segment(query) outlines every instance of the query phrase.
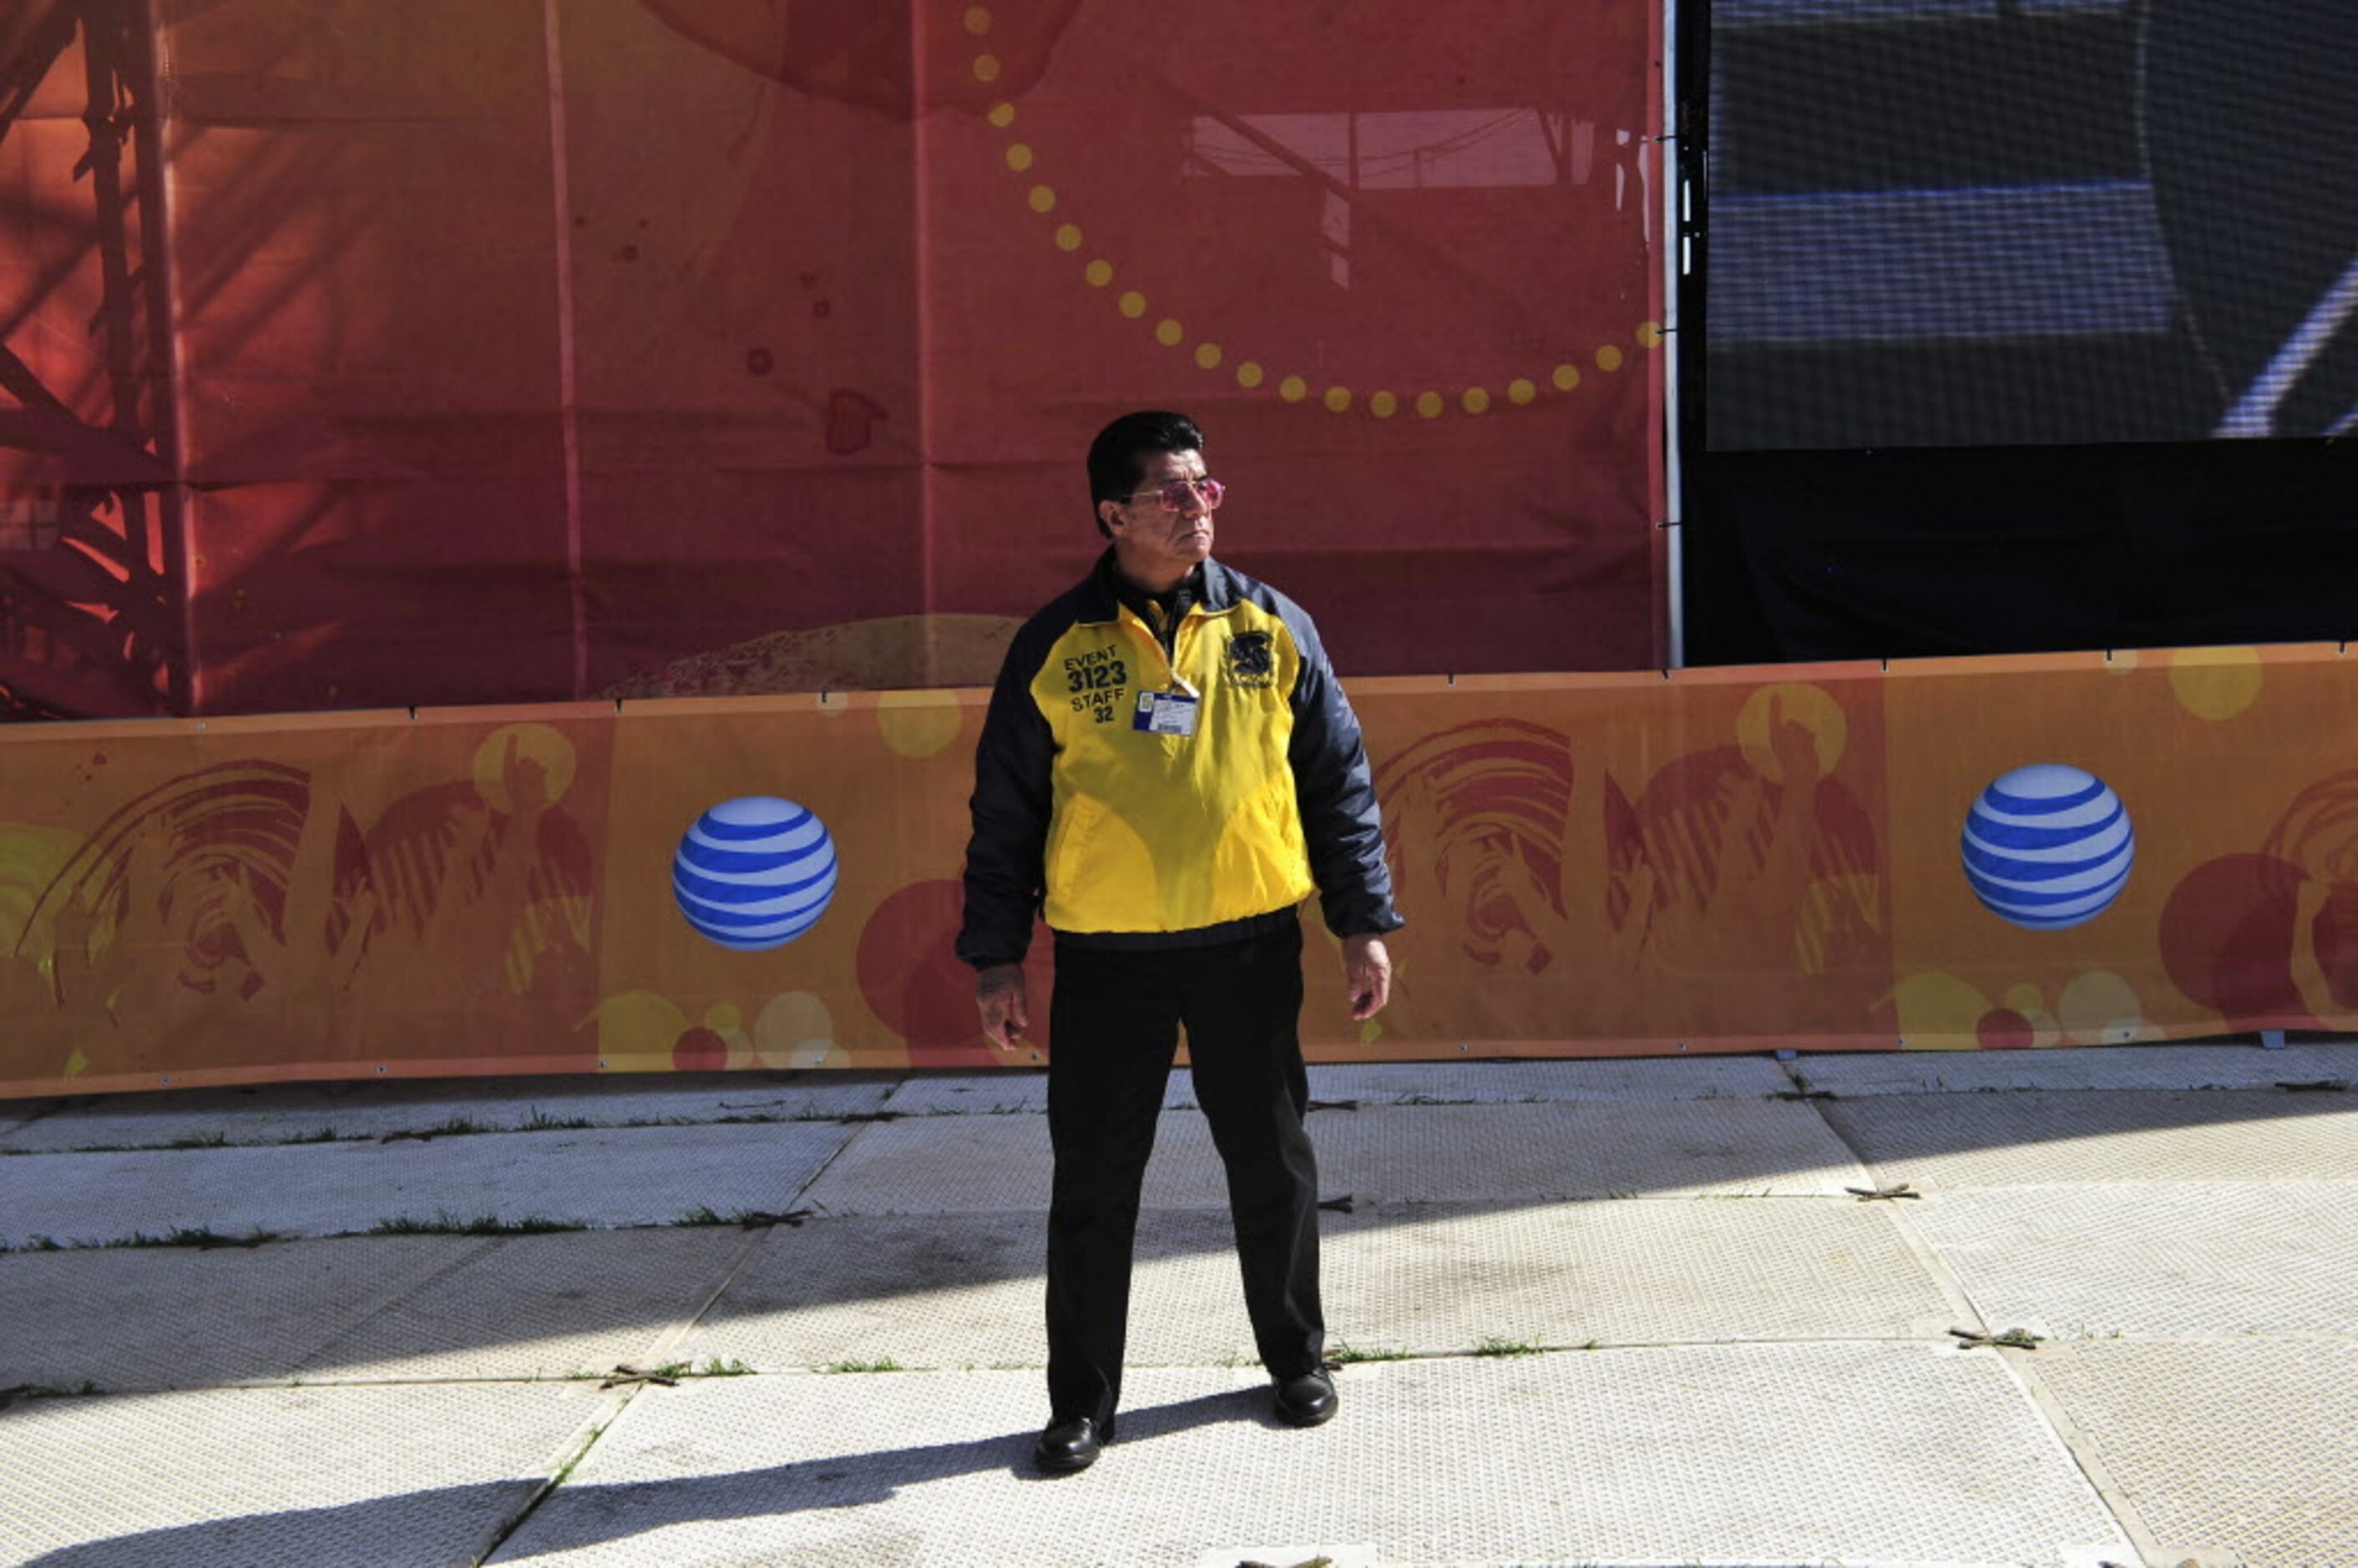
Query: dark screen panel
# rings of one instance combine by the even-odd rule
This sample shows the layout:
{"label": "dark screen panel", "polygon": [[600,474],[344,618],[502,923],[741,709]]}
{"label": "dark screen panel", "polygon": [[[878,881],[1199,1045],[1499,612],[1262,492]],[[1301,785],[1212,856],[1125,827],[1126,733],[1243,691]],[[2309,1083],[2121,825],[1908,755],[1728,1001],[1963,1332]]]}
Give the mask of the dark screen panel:
{"label": "dark screen panel", "polygon": [[2319,437],[2358,428],[2358,6],[2329,0],[1719,0],[1711,11],[1704,297],[1706,439],[1715,450],[2179,440],[2217,435]]}

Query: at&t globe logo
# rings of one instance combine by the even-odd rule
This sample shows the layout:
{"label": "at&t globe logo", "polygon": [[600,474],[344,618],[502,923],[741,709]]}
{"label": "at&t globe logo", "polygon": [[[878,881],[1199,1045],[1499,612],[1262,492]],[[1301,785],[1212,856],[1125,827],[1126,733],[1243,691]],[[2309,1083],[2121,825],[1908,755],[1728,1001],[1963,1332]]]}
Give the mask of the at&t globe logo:
{"label": "at&t globe logo", "polygon": [[2047,930],[2070,928],[2092,920],[2115,901],[2128,879],[2135,859],[2135,838],[2125,808],[2110,786],[2081,768],[2044,762],[2017,769],[1989,784],[1968,815],[1962,837],[1963,867],[1974,894],[1993,913],[2020,927]]}
{"label": "at&t globe logo", "polygon": [[816,814],[792,801],[752,795],[717,805],[701,816],[682,838],[674,860],[673,888],[679,909],[695,930],[721,946],[741,951],[766,951],[791,942],[813,927],[825,912],[838,883],[838,860],[829,833]]}

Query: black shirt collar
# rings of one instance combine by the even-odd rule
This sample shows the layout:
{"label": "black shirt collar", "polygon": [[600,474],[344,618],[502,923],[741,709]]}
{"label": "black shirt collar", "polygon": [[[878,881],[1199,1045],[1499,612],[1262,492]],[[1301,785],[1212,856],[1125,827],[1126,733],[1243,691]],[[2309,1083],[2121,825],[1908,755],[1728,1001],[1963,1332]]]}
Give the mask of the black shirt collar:
{"label": "black shirt collar", "polygon": [[1100,585],[1116,603],[1129,608],[1167,642],[1171,631],[1194,605],[1206,601],[1209,562],[1201,564],[1172,589],[1159,595],[1150,594],[1128,579],[1120,569],[1115,550],[1109,548],[1099,557],[1095,574]]}

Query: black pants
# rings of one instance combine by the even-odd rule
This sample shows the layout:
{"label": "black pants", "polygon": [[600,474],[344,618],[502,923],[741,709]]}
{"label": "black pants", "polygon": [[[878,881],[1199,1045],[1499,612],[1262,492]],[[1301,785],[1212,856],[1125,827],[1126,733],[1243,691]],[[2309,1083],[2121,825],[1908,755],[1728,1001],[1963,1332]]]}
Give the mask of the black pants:
{"label": "black pants", "polygon": [[1196,1092],[1225,1167],[1249,1313],[1262,1362],[1282,1379],[1315,1368],[1324,1357],[1324,1325],[1318,1287],[1316,1169],[1303,1121],[1308,1090],[1297,1031],[1303,989],[1301,930],[1292,922],[1270,935],[1205,948],[1117,953],[1059,943],[1052,1009],[1048,1118],[1055,1159],[1047,1266],[1048,1382],[1053,1418],[1110,1417],[1119,1405],[1134,1237],[1143,1177],[1181,1023],[1186,1030]]}

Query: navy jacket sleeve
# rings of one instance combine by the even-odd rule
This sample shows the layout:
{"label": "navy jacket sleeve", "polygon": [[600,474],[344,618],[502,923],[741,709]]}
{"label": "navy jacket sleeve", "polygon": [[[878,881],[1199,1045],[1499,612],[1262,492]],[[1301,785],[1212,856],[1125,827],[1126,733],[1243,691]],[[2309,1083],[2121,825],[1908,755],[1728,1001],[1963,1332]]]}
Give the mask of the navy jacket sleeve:
{"label": "navy jacket sleeve", "polygon": [[1308,853],[1328,928],[1338,937],[1386,933],[1406,924],[1393,907],[1390,878],[1385,856],[1377,800],[1358,721],[1336,679],[1310,618],[1291,601],[1281,600],[1281,611],[1295,639],[1302,661],[1292,697],[1294,719],[1289,752]]}
{"label": "navy jacket sleeve", "polygon": [[956,948],[958,958],[978,968],[1023,960],[1044,892],[1045,845],[1052,810],[1051,766],[1055,742],[1047,722],[1032,698],[1029,687],[1044,653],[1036,622],[1023,628],[1011,645],[992,693],[977,752],[975,788],[970,802],[972,828],[964,873],[964,916]]}

